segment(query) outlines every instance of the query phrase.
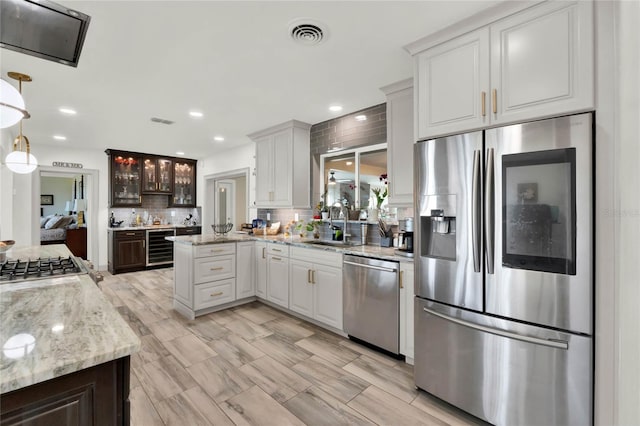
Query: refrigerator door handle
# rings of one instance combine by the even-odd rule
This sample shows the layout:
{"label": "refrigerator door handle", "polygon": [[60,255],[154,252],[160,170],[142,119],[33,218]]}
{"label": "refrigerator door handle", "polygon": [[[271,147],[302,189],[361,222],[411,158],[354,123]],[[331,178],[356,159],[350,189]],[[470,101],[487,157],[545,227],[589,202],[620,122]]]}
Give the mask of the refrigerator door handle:
{"label": "refrigerator door handle", "polygon": [[480,179],[480,164],[481,152],[475,149],[474,154],[472,184],[472,215],[471,219],[472,237],[472,244],[474,268],[474,272],[480,272],[480,268],[481,258],[480,254],[481,246],[480,209],[481,186]]}
{"label": "refrigerator door handle", "polygon": [[476,330],[489,333],[503,337],[523,341],[529,343],[561,349],[568,350],[568,342],[560,340],[554,340],[539,338],[523,335],[477,324],[456,318],[451,317],[432,310],[425,307],[423,310],[427,313],[448,321]]}
{"label": "refrigerator door handle", "polygon": [[487,161],[485,177],[486,178],[485,187],[485,241],[487,265],[487,274],[494,274],[494,250],[495,236],[494,232],[495,210],[494,202],[495,198],[494,169],[494,148],[487,148]]}

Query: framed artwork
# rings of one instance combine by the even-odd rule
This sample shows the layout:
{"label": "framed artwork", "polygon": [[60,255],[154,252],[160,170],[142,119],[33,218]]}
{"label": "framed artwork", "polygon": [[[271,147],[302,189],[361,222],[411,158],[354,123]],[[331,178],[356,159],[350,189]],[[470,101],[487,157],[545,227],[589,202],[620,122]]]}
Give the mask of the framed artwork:
{"label": "framed artwork", "polygon": [[529,203],[536,203],[538,199],[538,183],[518,183],[517,186],[518,197],[522,203],[526,204]]}
{"label": "framed artwork", "polygon": [[52,195],[41,195],[41,205],[54,205],[54,196]]}

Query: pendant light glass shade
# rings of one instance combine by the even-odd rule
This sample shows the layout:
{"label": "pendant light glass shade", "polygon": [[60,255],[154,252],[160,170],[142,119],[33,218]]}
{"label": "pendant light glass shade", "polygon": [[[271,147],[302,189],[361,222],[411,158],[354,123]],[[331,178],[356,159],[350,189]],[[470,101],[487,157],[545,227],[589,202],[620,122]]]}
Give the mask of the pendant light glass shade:
{"label": "pendant light glass shade", "polygon": [[29,116],[25,109],[25,105],[24,100],[19,91],[15,89],[12,85],[3,79],[0,79],[0,128],[6,128],[17,124],[20,120]]}
{"label": "pendant light glass shade", "polygon": [[335,172],[333,171],[331,171],[330,174],[331,175],[329,179],[328,180],[328,184],[331,185],[335,185],[336,183],[336,179],[334,175]]}
{"label": "pendant light glass shade", "polygon": [[9,153],[5,159],[5,163],[8,168],[13,172],[21,174],[27,174],[32,172],[36,169],[38,164],[36,158],[30,153],[22,151],[14,151]]}
{"label": "pendant light glass shade", "polygon": [[[14,72],[9,72],[8,76],[19,81],[19,89],[18,94],[20,99],[17,101],[21,102],[22,109],[18,108],[23,113],[19,119],[19,134],[14,141],[13,146],[13,151],[6,156],[5,161],[6,166],[13,172],[21,174],[31,173],[37,168],[38,164],[35,156],[31,154],[29,141],[27,137],[22,134],[22,122],[24,118],[30,118],[29,114],[24,109],[24,102],[21,95],[23,81],[29,82],[32,81],[31,77],[25,74]],[[5,109],[11,110],[16,108],[12,106],[5,108],[9,104],[4,101],[5,89],[7,85],[15,91],[12,86],[7,83],[5,87],[5,81],[0,79],[3,83],[2,88],[3,92],[2,113],[4,115]],[[6,90],[6,94],[10,94],[11,90]],[[23,149],[23,141],[24,143],[24,152]],[[14,96],[14,101],[17,99]]]}

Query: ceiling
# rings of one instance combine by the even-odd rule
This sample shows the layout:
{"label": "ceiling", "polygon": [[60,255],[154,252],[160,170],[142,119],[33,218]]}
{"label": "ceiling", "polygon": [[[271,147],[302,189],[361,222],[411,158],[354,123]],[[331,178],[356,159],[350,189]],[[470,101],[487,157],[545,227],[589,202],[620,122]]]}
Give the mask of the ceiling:
{"label": "ceiling", "polygon": [[[78,67],[74,68],[0,48],[0,67],[3,79],[16,83],[6,77],[8,70],[31,74],[33,82],[23,84],[23,95],[32,118],[24,122],[24,132],[29,138],[36,157],[39,145],[97,149],[114,148],[173,156],[180,150],[188,158],[202,158],[249,142],[247,134],[292,119],[313,124],[384,102],[380,87],[412,76],[412,61],[403,46],[495,4],[500,1],[283,1],[57,1],[92,17]],[[289,23],[297,18],[310,18],[326,25],[328,37],[320,44],[312,46],[299,45],[289,38]],[[150,122],[151,116],[175,121],[171,126]],[[77,110],[74,116],[63,115],[58,110],[61,106]],[[328,111],[330,104],[340,104],[345,109],[338,113]],[[205,116],[196,119],[189,116],[191,110],[201,111]],[[53,135],[66,136],[66,141],[54,140]],[[216,135],[224,136],[224,142],[213,141]],[[18,125],[9,130],[15,136]]]}

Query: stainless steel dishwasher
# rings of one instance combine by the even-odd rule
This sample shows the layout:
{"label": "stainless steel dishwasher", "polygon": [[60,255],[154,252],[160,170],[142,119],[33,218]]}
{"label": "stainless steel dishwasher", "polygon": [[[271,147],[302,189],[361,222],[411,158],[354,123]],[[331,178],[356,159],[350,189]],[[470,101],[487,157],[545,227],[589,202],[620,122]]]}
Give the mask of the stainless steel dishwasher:
{"label": "stainless steel dishwasher", "polygon": [[399,353],[399,263],[395,262],[349,255],[345,255],[343,263],[343,321],[344,331],[351,337],[370,344],[396,355]]}

